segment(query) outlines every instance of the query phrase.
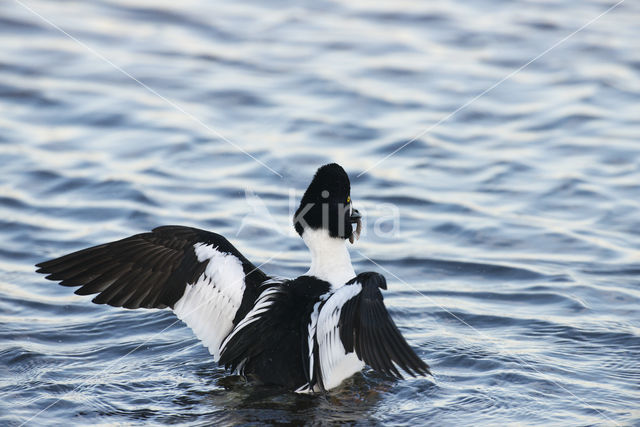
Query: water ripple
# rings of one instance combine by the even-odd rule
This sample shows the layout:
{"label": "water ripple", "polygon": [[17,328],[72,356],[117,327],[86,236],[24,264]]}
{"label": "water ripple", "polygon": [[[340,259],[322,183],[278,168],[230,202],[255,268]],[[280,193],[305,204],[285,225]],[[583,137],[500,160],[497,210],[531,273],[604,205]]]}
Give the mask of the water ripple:
{"label": "water ripple", "polygon": [[[0,424],[19,425],[52,404],[30,424],[208,424],[501,425],[637,425],[640,369],[639,217],[640,199],[639,99],[638,5],[628,1],[468,105],[469,101],[611,6],[596,0],[575,5],[567,2],[402,2],[317,2],[292,5],[281,2],[152,2],[108,0],[74,5],[71,15],[57,3],[33,0],[28,5],[172,102],[172,106],[12,1],[7,3],[0,18],[0,170],[0,324]],[[431,365],[435,378],[394,381],[367,369],[328,395],[302,396],[260,387],[223,372],[189,330],[167,311],[125,311],[97,305],[35,275],[33,265],[41,260],[173,222],[222,232],[251,259],[260,264],[282,249],[264,270],[292,275],[304,273],[309,258],[301,241],[290,235],[289,189],[299,197],[316,166],[333,160],[341,163],[351,173],[353,202],[365,213],[366,229],[352,254],[356,270],[381,270],[390,282],[385,297],[391,313],[412,346]],[[269,230],[263,217],[252,223],[246,188],[259,196],[280,228]],[[248,157],[238,147],[278,171],[282,179]]]}

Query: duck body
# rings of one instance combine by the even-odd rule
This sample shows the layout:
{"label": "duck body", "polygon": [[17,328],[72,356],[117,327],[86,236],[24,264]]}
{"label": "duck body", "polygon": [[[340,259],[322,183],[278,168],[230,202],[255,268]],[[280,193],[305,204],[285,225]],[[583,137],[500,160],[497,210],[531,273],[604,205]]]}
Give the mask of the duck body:
{"label": "duck body", "polygon": [[[294,220],[296,228],[311,252],[311,267],[306,274],[293,279],[271,277],[250,262],[225,238],[218,234],[185,226],[164,226],[120,240],[85,249],[38,264],[39,272],[65,286],[79,287],[74,293],[82,295],[97,294],[92,302],[127,308],[169,308],[190,327],[219,364],[234,372],[263,383],[301,392],[314,392],[332,389],[367,365],[378,371],[401,378],[400,370],[414,376],[429,374],[429,368],[415,353],[404,339],[385,308],[381,291],[387,287],[384,276],[373,272],[355,274],[345,242],[353,239],[352,223],[359,221],[359,213],[350,206],[348,178],[340,166],[332,163],[319,169],[303,198]],[[346,202],[346,208],[338,206],[336,200]]]}
{"label": "duck body", "polygon": [[295,390],[309,382],[309,326],[315,303],[330,292],[331,286],[328,282],[309,276],[301,276],[295,279],[272,285],[265,291],[271,304],[260,320],[250,323],[243,327],[225,343],[220,363],[231,370],[255,379],[264,384],[275,385]]}

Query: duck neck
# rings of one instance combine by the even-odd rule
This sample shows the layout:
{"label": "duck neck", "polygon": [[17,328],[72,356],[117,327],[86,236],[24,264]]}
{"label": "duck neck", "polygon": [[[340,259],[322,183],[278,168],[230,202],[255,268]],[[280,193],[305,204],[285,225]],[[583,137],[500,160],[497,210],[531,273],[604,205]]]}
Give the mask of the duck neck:
{"label": "duck neck", "polygon": [[328,282],[335,288],[339,288],[355,276],[355,274],[346,244],[346,240],[329,236],[328,231],[320,229],[316,230],[306,229],[303,234],[302,238],[309,249],[312,257],[310,270],[305,274]]}

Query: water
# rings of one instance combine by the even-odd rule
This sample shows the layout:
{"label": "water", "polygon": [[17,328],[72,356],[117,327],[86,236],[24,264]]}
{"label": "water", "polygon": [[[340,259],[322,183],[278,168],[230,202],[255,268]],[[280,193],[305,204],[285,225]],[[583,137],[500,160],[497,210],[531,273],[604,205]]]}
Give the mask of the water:
{"label": "water", "polygon": [[[273,2],[138,1],[59,2],[6,0],[0,7],[0,356],[0,425],[184,423],[188,424],[325,423],[469,425],[638,425],[640,421],[640,80],[640,6],[628,0],[452,116],[452,112],[615,4],[610,1],[519,1],[365,2],[355,1]],[[357,271],[376,270],[388,277],[386,302],[399,327],[420,356],[431,365],[436,378],[394,381],[367,370],[327,396],[300,396],[263,389],[224,374],[187,328],[168,311],[131,311],[95,305],[34,273],[35,262],[165,224],[189,225],[221,232],[267,273],[295,276],[305,271],[310,260],[300,239],[290,234],[289,211],[319,165],[332,161],[340,162],[351,174],[353,203],[366,214],[366,234],[350,251]],[[32,12],[61,27],[80,42],[70,39]],[[417,135],[413,142],[383,162],[376,163]],[[113,65],[158,92],[152,93]]]}

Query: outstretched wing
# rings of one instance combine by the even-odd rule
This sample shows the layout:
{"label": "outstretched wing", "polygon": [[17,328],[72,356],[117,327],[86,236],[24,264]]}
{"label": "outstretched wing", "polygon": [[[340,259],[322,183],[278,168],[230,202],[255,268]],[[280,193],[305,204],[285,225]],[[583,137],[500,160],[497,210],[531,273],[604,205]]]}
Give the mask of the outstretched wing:
{"label": "outstretched wing", "polygon": [[309,384],[311,389],[316,383],[321,388],[332,388],[343,379],[358,370],[358,361],[366,363],[373,369],[398,378],[402,378],[401,370],[412,376],[431,374],[428,365],[419,358],[404,339],[385,307],[380,289],[386,289],[386,279],[378,273],[368,272],[362,273],[334,292],[319,306],[316,323],[315,339],[313,352],[310,356],[310,366],[313,376]]}
{"label": "outstretched wing", "polygon": [[93,299],[94,303],[130,308],[160,308],[171,307],[177,316],[189,326],[217,360],[221,342],[250,309],[255,301],[259,287],[268,277],[243,256],[238,250],[221,235],[193,228],[180,226],[164,226],[156,228],[151,232],[139,234],[117,241],[82,250],[38,264],[38,272],[48,274],[47,279],[58,281],[64,286],[82,286],[74,292],[81,295],[99,294]]}

